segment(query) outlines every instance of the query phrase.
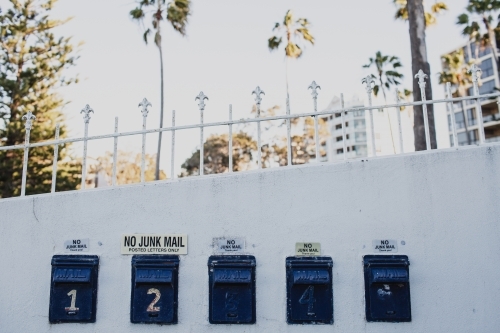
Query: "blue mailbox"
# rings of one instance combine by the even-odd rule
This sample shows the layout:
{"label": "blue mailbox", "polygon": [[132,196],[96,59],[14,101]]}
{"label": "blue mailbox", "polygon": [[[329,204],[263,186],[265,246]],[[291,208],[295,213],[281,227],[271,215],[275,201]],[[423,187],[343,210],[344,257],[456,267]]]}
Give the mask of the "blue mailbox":
{"label": "blue mailbox", "polygon": [[77,322],[84,323],[91,323],[96,321],[97,288],[99,257],[94,255],[53,255],[52,260],[51,287],[50,292],[49,315],[49,321],[52,323]]}
{"label": "blue mailbox", "polygon": [[255,271],[256,261],[254,256],[246,255],[227,255],[225,256],[211,256],[208,261],[209,277],[209,322],[212,324],[254,324],[256,320],[255,278]]}
{"label": "blue mailbox", "polygon": [[365,297],[366,315],[367,322],[407,322],[411,321],[411,307],[410,296],[409,273],[409,264],[408,257],[404,255],[365,255],[364,260]]}
{"label": "blue mailbox", "polygon": [[333,324],[333,301],[332,278],[332,270],[333,262],[330,257],[286,257],[286,264],[287,290],[287,324]]}
{"label": "blue mailbox", "polygon": [[132,323],[177,324],[178,292],[178,279],[179,257],[175,255],[134,255],[132,258],[132,282],[130,319]]}

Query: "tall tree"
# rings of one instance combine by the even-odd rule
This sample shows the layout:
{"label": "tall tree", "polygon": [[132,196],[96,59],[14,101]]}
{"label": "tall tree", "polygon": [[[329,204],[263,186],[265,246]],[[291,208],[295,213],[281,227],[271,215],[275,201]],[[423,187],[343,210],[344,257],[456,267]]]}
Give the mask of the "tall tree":
{"label": "tall tree", "polygon": [[372,57],[369,58],[369,63],[363,66],[363,68],[370,68],[374,66],[376,71],[376,75],[371,75],[378,80],[378,84],[375,84],[373,91],[375,96],[377,96],[379,91],[382,91],[385,102],[387,102],[386,91],[384,90],[390,90],[391,86],[397,86],[401,84],[400,80],[404,78],[403,74],[398,71],[402,66],[399,58],[395,56],[382,55],[382,54],[379,50],[372,59]]}
{"label": "tall tree", "polygon": [[[377,96],[380,90],[382,91],[385,103],[387,103],[386,89],[390,90],[392,86],[397,86],[401,84],[401,79],[403,79],[404,75],[398,71],[402,66],[399,58],[395,56],[382,55],[381,51],[377,51],[374,58],[369,57],[369,63],[363,66],[365,68],[370,68],[374,66],[376,71],[376,75],[372,74],[372,76],[378,80],[378,84],[375,84],[373,88],[374,95]],[[394,153],[395,153],[395,146],[390,115],[387,113],[392,144]]]}
{"label": "tall tree", "polygon": [[468,6],[466,8],[466,12],[458,16],[457,24],[463,26],[462,34],[470,39],[469,40],[476,43],[476,58],[477,56],[478,46],[483,47],[490,46],[498,65],[499,62],[499,56],[497,46],[497,39],[500,34],[500,15],[498,15],[500,8],[500,0],[469,0]]}
{"label": "tall tree", "polygon": [[310,22],[305,18],[295,18],[292,11],[288,10],[282,23],[277,22],[273,29],[274,35],[268,39],[268,46],[270,51],[278,49],[282,43],[284,37],[286,41],[286,45],[284,49],[285,53],[286,75],[286,85],[287,97],[289,93],[288,84],[288,63],[289,59],[297,59],[301,57],[303,53],[303,49],[305,42],[309,42],[312,45],[314,45],[315,40],[309,30]]}
{"label": "tall tree", "polygon": [[[123,151],[119,150],[117,155],[116,182],[118,185],[139,183],[141,180],[141,154],[128,151]],[[95,187],[97,186],[96,181],[98,178],[99,173],[104,173],[109,181],[108,180],[108,185],[111,181],[113,172],[113,153],[107,152],[102,156],[98,157],[95,162],[89,166],[89,175],[92,175],[86,179],[87,184],[87,188],[92,188],[92,183]],[[156,158],[154,155],[146,154],[145,157],[145,181],[150,181],[155,180],[155,162]],[[160,169],[160,180],[168,179],[164,171]]]}
{"label": "tall tree", "polygon": [[[436,1],[433,5],[431,5],[428,11],[424,11],[426,26],[429,26],[437,23],[437,15],[444,11],[448,10],[448,6],[443,2]],[[407,0],[392,0],[397,8],[395,19],[408,20],[408,15]]]}
{"label": "tall tree", "polygon": [[[22,116],[31,111],[36,117],[31,132],[31,142],[36,142],[54,139],[56,123],[61,123],[60,137],[64,138],[66,134],[62,109],[66,103],[56,89],[76,82],[76,78],[67,77],[66,70],[74,65],[77,58],[71,39],[54,35],[54,29],[63,25],[67,20],[52,20],[50,15],[56,1],[46,0],[10,0],[10,9],[3,8],[0,20],[0,145],[5,146],[24,144],[25,129]],[[29,149],[29,159],[27,170],[26,194],[49,193],[51,186],[53,155],[53,147],[38,147]],[[23,154],[22,150],[0,151],[0,196],[4,198],[20,194]],[[81,165],[68,155],[69,144],[59,145],[57,184],[56,190],[74,190],[80,182]]]}
{"label": "tall tree", "polygon": [[[215,134],[207,138],[204,144],[204,174],[215,174],[227,172],[229,169],[229,149],[228,134],[219,135]],[[257,143],[251,136],[241,130],[240,132],[233,134],[233,171],[240,171],[248,169],[253,158],[253,154],[257,149]],[[199,174],[200,158],[200,151],[198,148],[182,165],[183,170],[179,177],[184,177]]]}
{"label": "tall tree", "polygon": [[[430,66],[428,62],[425,36],[426,24],[423,0],[408,0],[407,5],[410,41],[412,57],[412,78],[421,70],[430,77],[431,71]],[[423,108],[420,104],[414,107],[414,142],[416,151],[426,150],[426,141]],[[437,148],[433,104],[427,104],[428,127],[431,147],[433,149]],[[418,80],[413,79],[413,91],[414,101],[421,101],[422,96]],[[432,89],[431,80],[427,80],[424,92],[428,101],[432,99]]]}
{"label": "tall tree", "polygon": [[[186,27],[188,22],[188,18],[191,13],[190,8],[191,4],[191,0],[172,0],[168,4],[166,0],[139,0],[136,8],[130,11],[132,19],[144,24],[144,20],[147,16],[151,18],[152,22],[152,30],[149,26],[144,32],[143,37],[146,44],[148,43],[148,37],[151,33],[153,28],[154,32],[154,44],[158,47],[160,58],[160,83],[161,94],[160,117],[160,128],[163,127],[164,103],[164,69],[162,51],[162,41],[161,24],[165,16],[167,21],[169,22],[175,31],[179,32],[182,36],[186,36]],[[162,132],[159,132],[158,145],[156,157],[155,179],[160,180],[160,168],[159,170],[161,152]]]}
{"label": "tall tree", "polygon": [[[455,51],[442,57],[443,71],[439,73],[439,83],[444,84],[449,82],[454,90],[452,93],[455,97],[461,97],[466,96],[466,89],[472,85],[472,76],[469,69],[473,62],[467,63],[465,60],[464,51],[462,48]],[[461,101],[464,120],[464,124],[469,146],[471,144],[471,140],[467,126],[465,111],[465,102]],[[455,111],[451,110],[449,111],[453,112]]]}

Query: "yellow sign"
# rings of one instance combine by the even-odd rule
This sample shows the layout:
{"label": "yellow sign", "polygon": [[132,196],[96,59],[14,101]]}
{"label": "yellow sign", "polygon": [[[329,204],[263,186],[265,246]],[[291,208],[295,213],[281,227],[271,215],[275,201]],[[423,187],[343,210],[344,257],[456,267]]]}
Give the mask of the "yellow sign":
{"label": "yellow sign", "polygon": [[298,256],[317,256],[321,255],[321,247],[320,243],[313,243],[297,242],[295,248],[295,255]]}

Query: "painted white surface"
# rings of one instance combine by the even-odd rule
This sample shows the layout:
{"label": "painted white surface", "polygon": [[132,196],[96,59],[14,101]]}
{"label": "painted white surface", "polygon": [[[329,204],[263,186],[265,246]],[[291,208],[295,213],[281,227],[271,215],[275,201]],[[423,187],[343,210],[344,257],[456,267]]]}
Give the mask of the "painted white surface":
{"label": "painted white surface", "polygon": [[[322,332],[498,332],[500,295],[500,205],[500,145],[458,149],[333,164],[316,164],[311,166],[209,177],[160,183],[0,200],[0,243],[2,247],[0,282],[0,332]],[[120,235],[126,233],[187,233],[189,241],[188,255],[180,257],[179,324],[167,327],[129,323],[131,256],[120,255]],[[257,257],[257,325],[208,325],[208,287],[207,260],[212,251],[213,237],[246,237],[247,252]],[[90,238],[90,253],[101,256],[96,324],[49,324],[48,316],[51,258],[53,254],[64,253],[63,241],[74,238]],[[294,253],[295,242],[321,242],[322,253],[333,257],[334,325],[318,326],[286,325],[285,257]],[[373,239],[393,239],[399,242],[399,253],[409,255],[412,311],[413,321],[409,323],[367,323],[364,318],[364,296],[362,256],[371,252]]]}

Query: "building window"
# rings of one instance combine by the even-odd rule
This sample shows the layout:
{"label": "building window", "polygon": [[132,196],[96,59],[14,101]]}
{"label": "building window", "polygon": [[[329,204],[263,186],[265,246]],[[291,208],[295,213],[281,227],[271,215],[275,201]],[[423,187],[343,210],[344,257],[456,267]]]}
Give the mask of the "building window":
{"label": "building window", "polygon": [[335,113],[335,116],[336,118],[341,117],[341,113]]}
{"label": "building window", "polygon": [[339,148],[341,149],[337,149],[337,154],[342,154],[343,152],[343,148]]}
{"label": "building window", "polygon": [[342,128],[342,124],[337,124],[335,127],[336,131],[337,130]]}
{"label": "building window", "polygon": [[353,116],[356,117],[364,117],[365,115],[365,111],[363,110],[359,110],[357,111],[353,111]]}
{"label": "building window", "polygon": [[493,80],[489,80],[491,81],[483,82],[483,83],[479,88],[479,94],[484,95],[482,94],[486,94],[493,93],[495,90],[495,81]]}
{"label": "building window", "polygon": [[478,45],[476,43],[472,43],[470,44],[471,48],[471,53],[473,58],[475,58],[476,56],[476,48],[478,48],[478,52],[477,57],[479,57],[480,58],[491,53],[491,50],[489,46],[486,47]]}
{"label": "building window", "polygon": [[366,142],[367,138],[366,137],[366,133],[364,132],[356,132],[355,135],[355,141],[358,142]]}
{"label": "building window", "polygon": [[357,128],[365,128],[366,126],[365,121],[364,119],[360,119],[358,120],[354,120],[354,127]]}
{"label": "building window", "polygon": [[476,115],[475,108],[472,108],[467,110],[467,117],[468,125],[471,126],[475,125],[477,123],[476,119]]}
{"label": "building window", "polygon": [[457,129],[460,129],[465,127],[465,121],[464,116],[462,112],[457,112],[459,113],[455,113],[455,117],[456,125]]}
{"label": "building window", "polygon": [[454,102],[453,105],[453,110],[456,111],[461,111],[462,109],[462,102]]}
{"label": "building window", "polygon": [[[469,139],[470,137],[470,144],[475,144],[477,143],[478,139],[478,134],[477,130],[473,130],[466,132],[458,133],[457,136],[459,146],[469,145]],[[469,138],[468,139],[467,133],[469,136]]]}
{"label": "building window", "polygon": [[492,60],[493,59],[489,58],[481,62],[480,67],[482,71],[482,78],[486,78],[492,76],[493,76],[494,73]]}
{"label": "building window", "polygon": [[338,142],[343,140],[342,136],[338,136],[337,138],[336,136],[336,141]]}

